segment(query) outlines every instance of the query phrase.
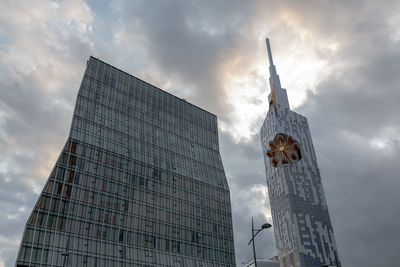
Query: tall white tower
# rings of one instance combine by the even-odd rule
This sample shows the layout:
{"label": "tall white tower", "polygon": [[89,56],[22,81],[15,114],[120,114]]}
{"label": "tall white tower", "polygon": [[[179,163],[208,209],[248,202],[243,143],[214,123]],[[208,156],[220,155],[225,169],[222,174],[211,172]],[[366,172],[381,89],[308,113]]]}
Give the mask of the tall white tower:
{"label": "tall white tower", "polygon": [[337,249],[317,162],[308,123],[305,117],[290,110],[286,90],[281,87],[280,80],[273,62],[269,40],[267,37],[266,41],[270,66],[270,82],[271,92],[268,98],[269,102],[269,109],[261,129],[261,139],[266,170],[267,182],[274,226],[274,233],[281,267],[306,267],[341,266],[338,256]]}

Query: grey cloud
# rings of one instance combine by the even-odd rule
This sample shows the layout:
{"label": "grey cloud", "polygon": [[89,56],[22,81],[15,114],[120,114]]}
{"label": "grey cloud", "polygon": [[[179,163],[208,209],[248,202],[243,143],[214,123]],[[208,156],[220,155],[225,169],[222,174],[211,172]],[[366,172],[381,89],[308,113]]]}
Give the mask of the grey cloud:
{"label": "grey cloud", "polygon": [[222,132],[220,137],[221,141],[220,145],[222,158],[227,174],[235,178],[232,182],[234,186],[241,188],[258,184],[265,185],[264,165],[262,157],[263,157],[260,147],[261,146],[260,142],[259,135],[254,136],[248,141],[244,141],[237,143],[232,139],[234,138],[227,133]]}
{"label": "grey cloud", "polygon": [[32,207],[37,196],[27,184],[25,184],[21,178],[22,173],[8,173],[6,176],[4,173],[0,173],[0,200],[1,204],[0,215],[1,220],[0,221],[0,259],[5,261],[5,266],[13,266],[16,258],[19,241],[22,236],[24,225],[26,221],[27,215]]}
{"label": "grey cloud", "polygon": [[[0,163],[0,219],[0,265],[9,266],[14,265],[19,244],[27,218],[37,198],[37,190],[42,187],[67,136],[73,105],[85,65],[85,61],[92,50],[91,44],[82,33],[74,20],[64,23],[62,15],[58,17],[49,11],[50,2],[45,2],[31,7],[30,3],[4,2],[0,4],[2,14],[1,18],[0,33],[6,33],[0,47]],[[29,9],[32,13],[23,13]]]}
{"label": "grey cloud", "polygon": [[[385,27],[374,29],[374,23],[379,20],[386,21],[383,17],[377,16],[372,19],[370,27],[364,20],[351,26],[359,31],[355,35],[348,31],[343,31],[349,38],[343,40],[343,48],[328,62],[333,66],[341,66],[333,69],[332,74],[319,84],[317,93],[308,93],[307,100],[303,106],[298,108],[299,112],[308,116],[319,161],[339,250],[343,263],[347,266],[388,266],[395,265],[397,255],[400,232],[398,228],[400,209],[397,205],[399,201],[397,190],[400,185],[398,178],[400,169],[397,163],[400,158],[400,154],[395,142],[399,132],[399,109],[397,101],[400,97],[399,89],[400,79],[398,75],[400,52],[395,49],[399,44],[392,40]],[[381,148],[372,144],[375,139],[379,141],[385,146]]]}
{"label": "grey cloud", "polygon": [[[398,44],[391,37],[385,24],[384,12],[379,12],[367,23],[365,16],[372,14],[374,9],[370,6],[361,8],[360,13],[364,15],[364,19],[359,18],[354,21],[350,15],[358,6],[346,6],[346,13],[335,13],[344,7],[335,7],[331,13],[325,5],[323,10],[319,10],[318,15],[308,17],[298,14],[305,24],[317,34],[323,36],[328,30],[333,41],[341,36],[338,54],[320,55],[328,61],[328,66],[332,66],[331,73],[317,86],[317,93],[308,93],[306,103],[297,110],[309,118],[313,136],[331,215],[336,235],[341,258],[345,266],[389,266],[395,264],[397,251],[399,247],[397,243],[400,233],[398,229],[400,210],[397,205],[399,198],[396,190],[400,185],[398,179],[400,154],[395,140],[399,133],[399,110],[397,101],[400,97],[398,88],[400,81],[397,74],[399,58]],[[379,137],[388,146],[382,149],[370,145],[371,138]],[[231,181],[232,195],[236,186],[247,187],[244,183],[235,179],[243,174],[235,173]],[[242,167],[249,171],[255,169],[245,161],[242,165],[226,165],[227,171]],[[243,253],[244,247],[237,245],[237,258],[243,259],[250,254]],[[258,137],[254,136],[247,145],[257,147]],[[230,152],[227,161],[235,163],[234,153]],[[241,143],[230,146],[240,151]],[[302,8],[310,8],[311,12],[316,10],[305,3]],[[237,233],[241,223],[236,223]],[[239,229],[246,229],[243,222]],[[238,214],[245,214],[246,208]],[[237,157],[245,157],[244,152]],[[338,21],[332,24],[326,21]],[[240,220],[234,216],[234,222]],[[259,255],[270,255],[264,252]],[[281,44],[280,50],[286,46]]]}
{"label": "grey cloud", "polygon": [[245,15],[252,12],[253,5],[243,5],[235,1],[210,2],[206,5],[201,2],[190,2],[168,1],[149,6],[148,2],[139,1],[129,4],[130,8],[125,7],[123,27],[127,27],[130,34],[142,34],[146,35],[149,54],[152,61],[157,63],[165,76],[173,76],[177,81],[181,80],[185,86],[193,88],[189,95],[191,101],[221,116],[226,120],[230,119],[228,115],[232,108],[226,100],[228,91],[223,85],[224,73],[224,64],[230,61],[232,55],[239,48],[244,37],[241,33],[246,22]]}
{"label": "grey cloud", "polygon": [[[1,205],[0,214],[0,248],[0,259],[5,261],[5,266],[13,266],[18,248],[18,241],[22,236],[24,225],[37,197],[33,186],[42,187],[49,172],[49,159],[54,158],[53,151],[61,146],[68,127],[64,122],[71,119],[63,116],[67,111],[59,106],[50,104],[53,99],[49,98],[34,85],[30,79],[21,79],[21,83],[5,83],[1,80],[0,103],[1,110],[6,111],[8,115],[1,125],[0,146],[1,150],[0,157],[0,162],[6,166],[0,173],[0,201]],[[48,173],[43,176],[43,172]]]}
{"label": "grey cloud", "polygon": [[[157,2],[140,1],[130,2],[121,1],[114,4],[110,9],[96,6],[92,32],[79,33],[75,27],[58,24],[49,17],[46,25],[53,25],[49,32],[33,22],[31,32],[23,22],[1,20],[0,63],[0,110],[6,115],[0,126],[0,162],[7,162],[9,170],[0,179],[1,219],[22,207],[28,210],[19,212],[16,219],[2,219],[0,235],[9,240],[18,239],[22,233],[23,225],[36,198],[29,180],[34,180],[41,186],[47,177],[40,168],[50,168],[49,158],[56,157],[67,135],[73,104],[88,54],[94,54],[117,66],[123,65],[129,73],[151,65],[173,84],[170,89],[177,94],[188,94],[188,100],[215,113],[230,126],[236,121],[232,114],[234,107],[226,101],[230,90],[223,85],[227,74],[234,75],[245,70],[260,86],[260,93],[267,88],[266,79],[257,72],[252,64],[260,55],[265,56],[264,43],[259,44],[259,36],[269,31],[272,39],[276,65],[279,71],[279,55],[295,48],[298,43],[309,45],[320,58],[328,62],[328,74],[316,87],[316,93],[309,92],[305,104],[296,109],[309,119],[340,254],[345,266],[396,266],[399,237],[398,178],[400,158],[398,104],[400,79],[398,75],[400,56],[394,36],[394,28],[387,21],[399,12],[399,4],[393,0],[384,4],[372,1],[337,1],[333,2],[311,1],[260,1],[251,3],[240,1],[181,2],[177,1]],[[250,219],[253,215],[257,226],[264,222],[269,203],[261,189],[265,184],[261,145],[257,134],[247,140],[235,141],[229,132],[220,132],[222,157],[231,188],[234,231],[237,263],[251,259],[251,248],[246,246],[250,236]],[[139,49],[143,54],[132,54],[128,47],[122,55],[112,40],[107,39],[121,27],[125,28],[124,33],[140,39],[141,43],[130,43],[131,49]],[[257,239],[257,254],[266,259],[276,254],[272,231],[264,231]],[[8,267],[14,263],[17,249],[16,245],[1,244],[0,258]],[[22,63],[47,61],[28,76],[20,70],[26,65],[16,65],[22,57]],[[257,133],[265,114],[254,114],[250,132]],[[386,145],[383,149],[370,145],[371,138],[381,138]],[[267,110],[266,99],[249,98],[249,104],[263,103]],[[43,91],[47,79],[55,84],[50,91]],[[332,51],[326,47],[330,43],[337,43],[337,51]],[[146,77],[160,78],[149,68]]]}
{"label": "grey cloud", "polygon": [[[308,115],[319,160],[338,244],[344,263],[349,266],[389,266],[394,262],[397,256],[396,249],[399,245],[394,240],[400,236],[398,228],[400,209],[396,204],[399,200],[397,189],[400,185],[398,178],[400,170],[397,163],[400,159],[400,155],[397,147],[393,146],[391,141],[399,133],[397,113],[399,113],[397,102],[399,96],[397,87],[387,87],[379,92],[367,72],[357,70],[346,73],[350,77],[357,76],[365,81],[361,85],[351,88],[351,84],[347,79],[334,80],[321,84],[319,93],[315,95],[309,94],[307,103],[299,110],[304,110],[303,114]],[[375,137],[383,141],[388,146],[384,148],[373,147],[370,141]],[[386,132],[388,128],[394,132],[395,136],[387,136]],[[377,63],[375,73],[384,72]],[[380,84],[390,85],[390,81]],[[392,79],[399,79],[393,75]]]}
{"label": "grey cloud", "polygon": [[[253,190],[256,188],[265,189],[264,194],[266,192],[263,156],[260,148],[261,144],[259,135],[252,136],[252,138],[246,142],[242,142],[236,143],[231,136],[227,133],[222,132],[220,137],[221,141],[221,153],[224,166],[230,187],[231,193],[235,246],[237,265],[241,267],[240,263],[252,260],[252,253],[251,246],[246,245],[251,237],[251,217],[254,217],[255,225],[256,228],[266,222],[265,214],[258,207],[263,206],[269,210],[269,203],[266,197],[262,192]],[[257,253],[258,257],[267,259],[277,254],[272,229],[267,229],[256,240]]]}

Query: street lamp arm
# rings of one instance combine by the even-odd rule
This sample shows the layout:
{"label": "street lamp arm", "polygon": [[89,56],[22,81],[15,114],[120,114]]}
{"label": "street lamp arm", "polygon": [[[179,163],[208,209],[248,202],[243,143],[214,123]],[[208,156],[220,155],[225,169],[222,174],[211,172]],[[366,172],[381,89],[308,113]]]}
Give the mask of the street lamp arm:
{"label": "street lamp arm", "polygon": [[263,228],[259,229],[258,229],[255,235],[253,235],[253,236],[248,243],[249,246],[250,244],[254,239],[259,232],[263,230]]}
{"label": "street lamp arm", "polygon": [[268,223],[264,223],[259,230],[254,230],[254,226],[253,217],[251,223],[252,221],[251,227],[252,225],[251,231],[252,237],[249,242],[248,244],[249,246],[251,242],[253,245],[253,251],[254,263],[255,267],[257,267],[256,252],[255,248],[255,244],[254,239],[258,233],[264,229],[270,228],[272,225]]}

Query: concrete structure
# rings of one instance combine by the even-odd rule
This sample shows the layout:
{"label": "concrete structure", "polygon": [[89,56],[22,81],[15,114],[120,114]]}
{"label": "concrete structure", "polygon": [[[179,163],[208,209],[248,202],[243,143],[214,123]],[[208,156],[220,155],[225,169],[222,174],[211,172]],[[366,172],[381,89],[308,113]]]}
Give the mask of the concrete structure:
{"label": "concrete structure", "polygon": [[307,119],[303,116],[291,111],[286,92],[281,86],[272,57],[269,40],[266,39],[270,65],[269,69],[270,75],[269,79],[271,90],[269,97],[269,109],[261,130],[261,140],[263,149],[266,171],[276,244],[281,267],[295,266],[300,267],[321,267],[321,265],[334,265],[340,266],[334,235],[315,154]]}
{"label": "concrete structure", "polygon": [[99,60],[91,57],[88,61],[86,70],[78,93],[69,136],[27,222],[15,266],[168,266],[172,267],[183,266],[235,266],[231,210],[229,189],[220,157],[216,116]]}

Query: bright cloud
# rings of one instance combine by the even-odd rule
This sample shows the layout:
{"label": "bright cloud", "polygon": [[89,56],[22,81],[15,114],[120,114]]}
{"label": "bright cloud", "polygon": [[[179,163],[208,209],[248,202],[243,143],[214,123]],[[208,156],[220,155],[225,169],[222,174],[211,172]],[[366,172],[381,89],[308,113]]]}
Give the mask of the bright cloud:
{"label": "bright cloud", "polygon": [[[287,89],[291,107],[309,119],[341,258],[345,266],[394,266],[397,262],[398,241],[400,237],[398,207],[386,203],[398,203],[400,145],[397,137],[400,133],[398,112],[400,55],[399,46],[399,2],[390,1],[384,5],[375,1],[358,2],[294,1],[207,1],[200,3],[189,1],[114,1],[38,1],[0,1],[0,218],[0,266],[13,266],[26,219],[66,139],[77,92],[88,55],[93,55],[216,114],[219,119],[221,151],[231,190],[237,263],[250,259],[252,253],[248,246],[250,217],[254,217],[256,223],[271,221],[261,148],[258,132],[268,108],[268,62],[264,40],[267,35],[271,38],[274,59],[283,87]],[[258,255],[267,258],[276,254],[273,235],[270,230],[260,238]]]}

